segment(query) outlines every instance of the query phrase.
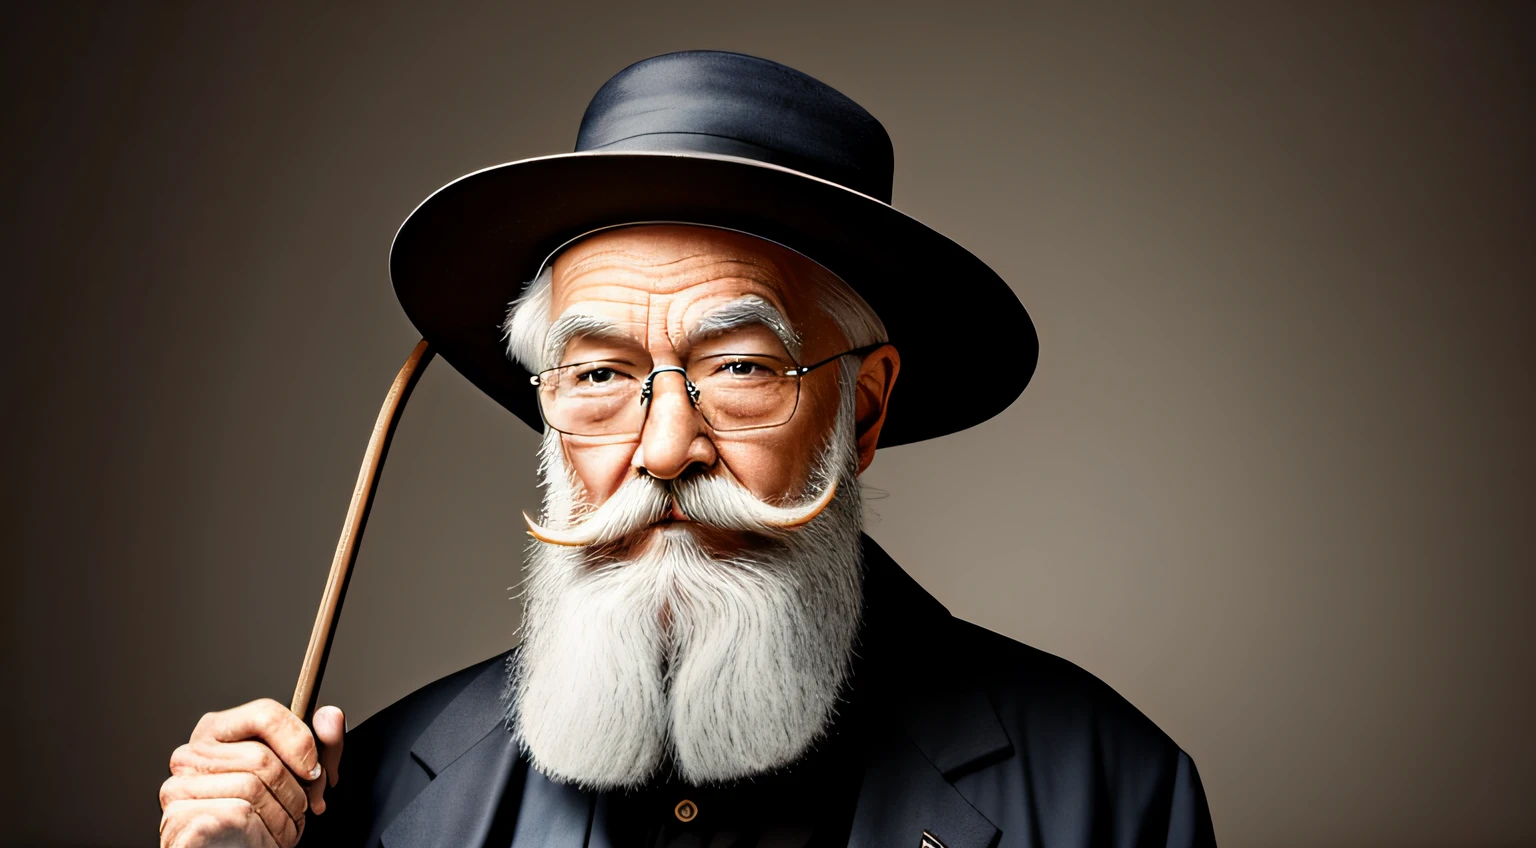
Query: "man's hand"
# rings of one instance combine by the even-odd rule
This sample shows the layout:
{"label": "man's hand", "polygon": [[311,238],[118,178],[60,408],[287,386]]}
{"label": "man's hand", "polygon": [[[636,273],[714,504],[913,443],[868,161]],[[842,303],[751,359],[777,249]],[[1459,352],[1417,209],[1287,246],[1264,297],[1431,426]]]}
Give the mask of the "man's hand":
{"label": "man's hand", "polygon": [[324,813],[324,788],[335,785],[345,729],[344,713],[336,707],[322,707],[313,715],[314,733],[292,712],[272,699],[260,699],[226,711],[204,714],[187,743],[175,749],[170,760],[171,777],[161,785],[160,848],[191,848],[195,846],[237,846],[293,848],[302,834],[306,809]]}

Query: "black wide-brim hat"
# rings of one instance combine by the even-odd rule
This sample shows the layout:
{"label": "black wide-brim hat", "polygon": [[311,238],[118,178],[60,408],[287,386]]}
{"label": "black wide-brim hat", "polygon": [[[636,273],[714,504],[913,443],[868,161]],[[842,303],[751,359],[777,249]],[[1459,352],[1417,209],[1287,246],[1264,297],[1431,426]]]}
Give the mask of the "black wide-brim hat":
{"label": "black wide-brim hat", "polygon": [[574,153],[519,160],[468,174],[434,192],[404,221],[391,248],[390,269],[395,291],[408,316],[430,345],[465,377],[537,430],[543,426],[529,373],[507,355],[503,326],[509,306],[558,249],[593,231],[626,224],[676,222],[732,229],[773,241],[818,262],[860,294],[882,320],[902,362],[879,442],[883,448],[941,436],[979,424],[1002,411],[1022,392],[1037,365],[1038,339],[1027,312],[1009,286],[983,262],[959,245],[890,205],[893,151],[884,127],[851,99],[803,73],[764,59],[726,52],[688,51],[646,59],[621,71],[598,91],[584,115]]}

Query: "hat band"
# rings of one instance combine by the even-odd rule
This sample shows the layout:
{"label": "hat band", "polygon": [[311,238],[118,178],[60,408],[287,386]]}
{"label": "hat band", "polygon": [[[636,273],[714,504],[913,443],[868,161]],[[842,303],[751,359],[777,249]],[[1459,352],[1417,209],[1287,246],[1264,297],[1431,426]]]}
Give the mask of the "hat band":
{"label": "hat band", "polygon": [[824,160],[815,160],[736,138],[709,133],[676,131],[641,133],[581,150],[587,152],[595,151],[717,154],[749,159],[788,168],[833,182],[889,204],[891,200],[891,182],[888,175],[883,179],[862,169],[842,167]]}

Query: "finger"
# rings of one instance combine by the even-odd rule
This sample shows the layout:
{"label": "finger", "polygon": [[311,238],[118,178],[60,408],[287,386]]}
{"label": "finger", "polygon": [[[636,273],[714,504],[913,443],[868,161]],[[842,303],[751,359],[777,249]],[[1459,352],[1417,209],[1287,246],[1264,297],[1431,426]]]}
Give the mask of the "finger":
{"label": "finger", "polygon": [[165,848],[211,848],[230,845],[257,846],[264,848],[292,848],[292,843],[285,845],[276,841],[266,829],[247,802],[239,799],[198,799],[176,801],[166,810],[162,820],[160,843]]}
{"label": "finger", "polygon": [[298,826],[257,775],[246,772],[172,777],[162,784],[160,795],[162,808],[169,812],[173,805],[187,800],[238,800],[246,802],[274,840],[280,844],[289,845],[297,842],[299,834]]}
{"label": "finger", "polygon": [[255,739],[265,742],[299,779],[310,780],[318,778],[322,772],[314,739],[308,727],[294,713],[272,699],[260,699],[229,710],[206,714],[194,731],[191,741],[208,740],[234,742]]}
{"label": "finger", "polygon": [[309,808],[317,815],[323,814],[326,809],[326,803],[324,799],[324,791],[327,783],[323,779],[305,783],[305,791]]}
{"label": "finger", "polygon": [[327,780],[327,786],[335,786],[339,776],[339,764],[341,760],[345,731],[345,715],[339,708],[332,706],[325,706],[316,711],[312,722],[314,733],[320,745],[320,758]]}
{"label": "finger", "polygon": [[230,743],[207,742],[191,743],[178,747],[173,753],[170,765],[172,776],[191,776],[237,772],[255,773],[286,812],[296,823],[301,824],[308,804],[306,790],[273,751],[262,742],[246,741]]}
{"label": "finger", "polygon": [[249,803],[238,799],[214,799],[210,800],[183,800],[174,802],[165,808],[160,825],[160,846],[184,848],[200,845],[216,844],[219,839],[238,835],[243,831],[251,810]]}

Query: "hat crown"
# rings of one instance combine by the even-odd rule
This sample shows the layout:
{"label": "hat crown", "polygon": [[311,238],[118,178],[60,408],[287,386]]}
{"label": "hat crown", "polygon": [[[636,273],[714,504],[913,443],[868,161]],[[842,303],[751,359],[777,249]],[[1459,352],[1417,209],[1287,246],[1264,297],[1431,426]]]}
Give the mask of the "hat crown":
{"label": "hat crown", "polygon": [[598,90],[585,112],[577,138],[576,151],[710,153],[737,156],[791,168],[890,203],[894,165],[891,140],[880,122],[847,96],[807,74],[765,59],[722,51],[683,51],[645,59],[619,72]]}

